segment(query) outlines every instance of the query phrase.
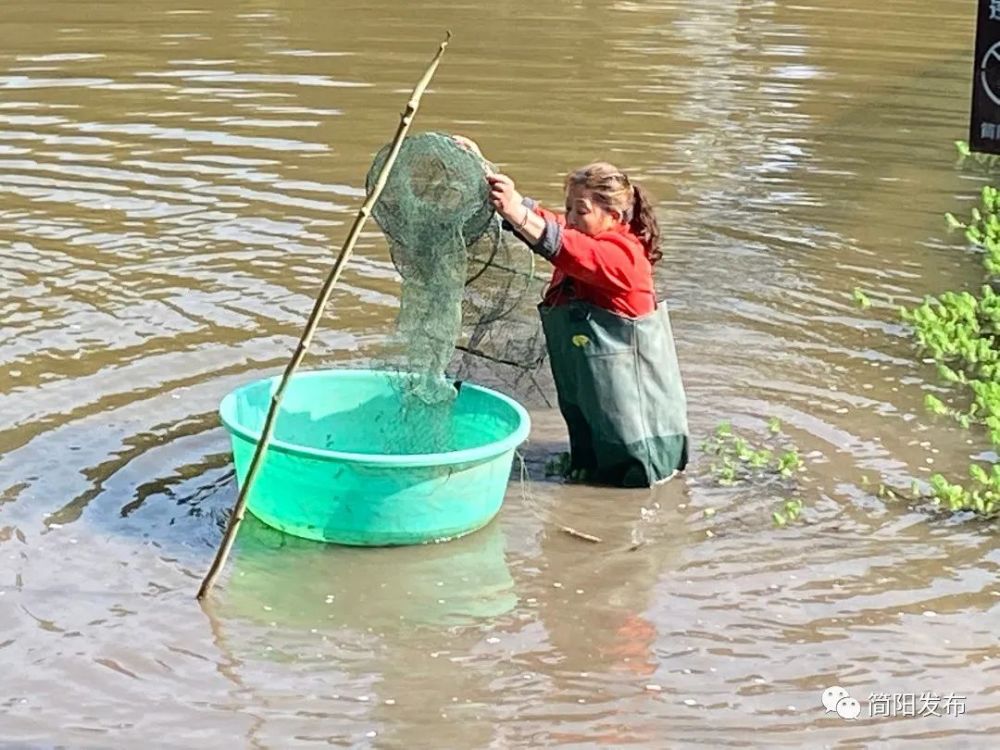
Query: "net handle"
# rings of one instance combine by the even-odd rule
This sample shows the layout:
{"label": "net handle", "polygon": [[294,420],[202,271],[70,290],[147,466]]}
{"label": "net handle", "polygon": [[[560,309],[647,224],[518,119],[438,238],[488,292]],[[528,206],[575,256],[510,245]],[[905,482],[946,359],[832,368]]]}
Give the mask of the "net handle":
{"label": "net handle", "polygon": [[399,122],[390,152],[375,184],[359,211],[331,271],[322,287],[298,344],[273,395],[262,433],[232,512],[222,541],[211,566],[198,591],[196,598],[201,601],[207,596],[224,566],[235,540],[236,534],[244,516],[247,499],[273,432],[279,407],[287,384],[304,357],[334,288],[375,203],[384,188],[405,136],[418,109],[421,98],[434,75],[451,38],[451,32],[447,30],[445,39],[414,89]]}

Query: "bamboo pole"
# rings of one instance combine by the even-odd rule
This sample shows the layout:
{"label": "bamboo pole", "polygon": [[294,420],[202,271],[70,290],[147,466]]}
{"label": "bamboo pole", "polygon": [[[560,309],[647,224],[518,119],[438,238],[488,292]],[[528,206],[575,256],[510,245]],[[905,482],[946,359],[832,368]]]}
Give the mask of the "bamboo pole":
{"label": "bamboo pole", "polygon": [[288,382],[303,359],[324,312],[332,292],[351,253],[363,227],[387,182],[391,170],[400,150],[404,138],[419,107],[420,101],[436,70],[451,37],[448,31],[436,54],[414,89],[399,122],[390,151],[380,171],[374,186],[359,211],[331,271],[322,287],[298,344],[273,395],[260,439],[227,526],[223,539],[212,564],[197,593],[197,600],[202,600],[208,594],[225,564],[244,516],[247,499],[273,431],[282,398]]}
{"label": "bamboo pole", "polygon": [[571,527],[565,526],[560,526],[560,530],[569,535],[592,543],[602,543],[602,538],[583,532],[577,530]]}

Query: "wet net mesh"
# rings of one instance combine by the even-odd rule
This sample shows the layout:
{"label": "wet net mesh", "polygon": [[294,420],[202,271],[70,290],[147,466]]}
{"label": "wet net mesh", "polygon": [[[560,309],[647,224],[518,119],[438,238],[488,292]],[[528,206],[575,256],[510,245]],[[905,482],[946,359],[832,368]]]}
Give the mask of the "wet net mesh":
{"label": "wet net mesh", "polygon": [[[544,356],[544,344],[534,307],[544,283],[536,273],[532,254],[517,240],[501,230],[501,222],[489,202],[489,187],[485,178],[495,167],[442,133],[425,133],[405,138],[381,196],[373,208],[373,217],[388,240],[390,255],[402,281],[400,308],[396,323],[395,348],[401,353],[393,368],[406,373],[399,441],[433,452],[448,448],[449,409],[456,395],[455,379],[466,379],[503,388],[518,397],[533,389],[544,399],[536,377]],[[366,186],[370,192],[391,148],[387,145],[378,152],[367,175]],[[426,425],[438,425],[442,434],[429,434]]]}

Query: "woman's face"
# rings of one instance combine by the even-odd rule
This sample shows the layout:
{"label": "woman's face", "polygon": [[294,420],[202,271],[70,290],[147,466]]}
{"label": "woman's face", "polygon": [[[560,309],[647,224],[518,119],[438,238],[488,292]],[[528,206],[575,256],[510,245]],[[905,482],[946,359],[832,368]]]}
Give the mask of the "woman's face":
{"label": "woman's face", "polygon": [[609,212],[594,201],[590,192],[579,186],[573,185],[568,189],[566,199],[566,222],[567,226],[588,235],[593,236],[614,228],[620,221],[620,217],[617,212]]}

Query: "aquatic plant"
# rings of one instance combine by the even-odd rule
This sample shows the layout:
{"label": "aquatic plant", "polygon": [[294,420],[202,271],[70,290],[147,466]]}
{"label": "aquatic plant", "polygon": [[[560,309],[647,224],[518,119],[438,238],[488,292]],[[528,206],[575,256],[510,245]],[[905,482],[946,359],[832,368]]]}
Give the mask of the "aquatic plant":
{"label": "aquatic plant", "polygon": [[793,498],[784,502],[781,508],[772,513],[772,519],[777,527],[784,527],[789,523],[798,519],[804,506],[802,500],[797,498]]}
{"label": "aquatic plant", "polygon": [[775,447],[774,442],[781,432],[781,422],[775,418],[771,418],[768,424],[769,442],[760,446],[752,444],[750,440],[734,431],[730,422],[721,422],[710,437],[701,444],[701,451],[714,457],[710,466],[711,473],[719,485],[727,486],[740,482],[760,481],[772,477],[790,478],[795,472],[803,469],[803,462],[796,447],[786,441],[783,448]]}
{"label": "aquatic plant", "polygon": [[[942,394],[948,402],[932,394],[925,395],[925,407],[930,413],[955,419],[963,428],[983,428],[993,445],[995,454],[1000,452],[1000,295],[995,287],[1000,276],[1000,189],[984,185],[980,197],[980,205],[971,209],[969,218],[964,221],[949,213],[944,217],[952,230],[963,230],[965,238],[982,255],[986,282],[977,295],[967,291],[945,293],[927,299],[918,307],[900,310],[902,319],[909,324],[923,356],[932,359],[940,377],[950,387]],[[933,475],[929,482],[929,495],[934,502],[953,511],[970,511],[983,516],[1000,515],[1000,465],[994,460],[989,465],[971,464],[968,471],[970,481],[964,484],[950,481],[940,474]],[[962,160],[970,159],[987,169],[1000,166],[999,157],[972,153],[964,142],[956,142]]]}
{"label": "aquatic plant", "polygon": [[954,141],[959,157],[958,166],[967,166],[971,164],[989,171],[995,170],[1000,164],[1000,156],[978,152],[973,152],[968,142],[962,140]]}
{"label": "aquatic plant", "polygon": [[[775,416],[768,420],[768,434],[760,444],[756,444],[746,437],[736,432],[729,421],[721,422],[701,445],[702,452],[712,457],[710,468],[711,476],[719,486],[727,487],[739,484],[750,484],[760,486],[780,485],[781,492],[786,493],[795,489],[794,476],[806,468],[797,447],[782,436],[781,422]],[[771,515],[776,525],[783,526],[799,518],[804,505],[799,498],[783,500],[781,506]]]}

